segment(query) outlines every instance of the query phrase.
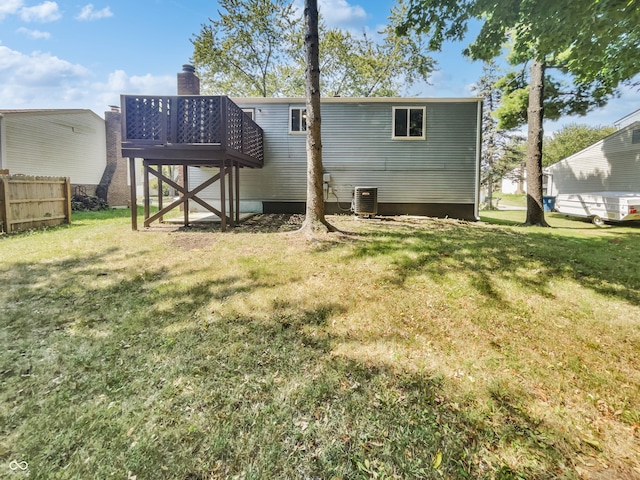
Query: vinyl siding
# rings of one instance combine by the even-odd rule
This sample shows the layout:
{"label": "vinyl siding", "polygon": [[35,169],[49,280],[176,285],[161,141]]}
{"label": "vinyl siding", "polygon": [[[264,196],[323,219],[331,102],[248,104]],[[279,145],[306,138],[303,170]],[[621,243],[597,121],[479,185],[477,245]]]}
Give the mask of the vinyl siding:
{"label": "vinyl siding", "polygon": [[[331,185],[340,202],[349,203],[355,186],[378,186],[378,201],[393,203],[448,203],[475,204],[476,193],[478,101],[443,102],[413,99],[411,103],[399,103],[391,99],[387,102],[358,102],[322,103],[323,170],[331,175]],[[246,201],[306,201],[306,134],[289,133],[289,107],[304,107],[304,102],[256,103],[236,101],[242,108],[255,108],[255,121],[264,129],[265,163],[262,169],[242,169],[240,176],[241,200]],[[426,140],[392,140],[392,106],[426,106]],[[203,169],[195,169],[190,174],[192,187],[211,174]],[[219,199],[219,185],[208,188],[203,198]],[[328,201],[336,201],[332,194]]]}
{"label": "vinyl siding", "polygon": [[640,122],[635,122],[587,148],[547,168],[546,172],[551,175],[549,194],[554,195],[561,193],[580,193],[610,191],[621,191],[640,192],[640,143],[632,143],[633,131],[640,129]]}
{"label": "vinyl siding", "polygon": [[99,183],[106,166],[106,137],[104,121],[90,110],[76,112],[35,112],[5,113],[3,121],[4,131],[3,168],[8,168],[12,174],[21,174],[41,176],[61,176],[70,177],[71,183],[76,184],[95,185]]}

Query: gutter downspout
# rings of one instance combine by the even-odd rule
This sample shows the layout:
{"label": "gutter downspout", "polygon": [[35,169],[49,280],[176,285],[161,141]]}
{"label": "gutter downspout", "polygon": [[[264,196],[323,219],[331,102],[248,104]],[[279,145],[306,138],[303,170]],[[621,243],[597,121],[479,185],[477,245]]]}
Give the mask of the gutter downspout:
{"label": "gutter downspout", "polygon": [[476,221],[480,220],[479,212],[480,198],[480,189],[481,167],[481,158],[482,136],[482,122],[483,102],[480,98],[478,101],[477,118],[477,132],[476,155],[476,183],[474,214]]}

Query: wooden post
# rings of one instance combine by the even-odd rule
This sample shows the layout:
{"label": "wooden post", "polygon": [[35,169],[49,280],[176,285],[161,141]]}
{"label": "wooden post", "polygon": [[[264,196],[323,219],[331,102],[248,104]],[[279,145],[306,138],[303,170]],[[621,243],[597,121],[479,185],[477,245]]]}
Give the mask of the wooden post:
{"label": "wooden post", "polygon": [[229,212],[230,226],[235,228],[235,204],[234,195],[235,191],[234,184],[234,174],[233,176],[234,168],[234,162],[231,160],[231,164],[228,170],[229,176],[229,182],[228,186],[229,194]]}
{"label": "wooden post", "polygon": [[239,185],[240,171],[240,166],[239,162],[236,162],[235,167],[235,180],[236,198],[236,222],[239,223],[240,219],[240,189]]}
{"label": "wooden post", "polygon": [[67,220],[67,224],[71,224],[72,220],[72,216],[71,193],[71,189],[70,178],[66,176],[64,184],[64,190],[65,204],[64,209]]}
{"label": "wooden post", "polygon": [[149,204],[150,200],[149,177],[149,165],[148,160],[145,159],[143,162],[143,192],[144,200],[143,198],[144,206],[144,227],[149,227],[148,220],[150,216],[150,206]]}
{"label": "wooden post", "polygon": [[3,228],[5,233],[11,233],[11,216],[9,200],[9,185],[8,176],[2,176],[0,185],[1,187],[0,195],[2,202],[3,207],[0,212],[0,220],[2,221],[4,228]]}
{"label": "wooden post", "polygon": [[132,226],[132,230],[137,231],[137,209],[136,186],[135,161],[134,157],[129,157],[130,188],[130,203]]}
{"label": "wooden post", "polygon": [[189,207],[188,196],[186,195],[189,191],[188,172],[188,166],[183,164],[183,183],[184,193],[187,198],[184,202],[184,225],[185,227],[189,225]]}
{"label": "wooden post", "polygon": [[221,162],[220,171],[220,188],[221,210],[221,230],[222,232],[226,231],[226,205],[225,190],[226,162],[226,158],[223,158]]}
{"label": "wooden post", "polygon": [[[158,175],[158,207],[159,211],[162,210],[163,206],[163,182],[160,175],[159,177]],[[157,171],[162,175],[163,171],[162,167],[159,163],[156,167]],[[159,223],[163,223],[164,219],[162,215],[159,219]]]}

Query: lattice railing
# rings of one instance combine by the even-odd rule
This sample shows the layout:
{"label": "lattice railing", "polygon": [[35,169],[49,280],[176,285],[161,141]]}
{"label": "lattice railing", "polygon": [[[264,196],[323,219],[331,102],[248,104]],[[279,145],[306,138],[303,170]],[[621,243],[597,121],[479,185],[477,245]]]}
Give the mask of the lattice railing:
{"label": "lattice railing", "polygon": [[177,138],[175,143],[182,144],[222,144],[222,119],[220,113],[220,107],[221,97],[206,97],[178,97],[173,99],[177,104]]}
{"label": "lattice railing", "polygon": [[124,117],[123,142],[131,144],[152,145],[186,144],[193,145],[220,145],[231,151],[248,155],[262,162],[264,158],[263,147],[263,131],[242,109],[226,97],[214,96],[133,96],[123,96]]}
{"label": "lattice railing", "polygon": [[126,96],[123,103],[126,113],[124,136],[129,140],[133,140],[148,143],[166,143],[167,139],[171,137],[171,103],[169,98],[165,97],[133,96]]}

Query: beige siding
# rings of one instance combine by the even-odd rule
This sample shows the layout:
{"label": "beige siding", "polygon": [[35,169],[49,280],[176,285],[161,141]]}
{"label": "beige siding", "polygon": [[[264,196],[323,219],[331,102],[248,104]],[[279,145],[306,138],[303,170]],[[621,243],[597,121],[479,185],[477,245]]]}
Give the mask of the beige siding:
{"label": "beige siding", "polygon": [[95,185],[99,183],[106,165],[106,138],[104,120],[88,110],[84,111],[33,112],[5,113],[3,121],[4,125],[3,167],[9,169],[12,174],[21,174],[41,176],[59,176],[70,177],[71,183],[78,184]]}
{"label": "beige siding", "polygon": [[632,143],[633,131],[640,129],[640,122],[635,122],[587,148],[545,169],[551,175],[549,194],[554,195],[561,193],[580,193],[610,191],[621,191],[640,192],[640,143]]}

